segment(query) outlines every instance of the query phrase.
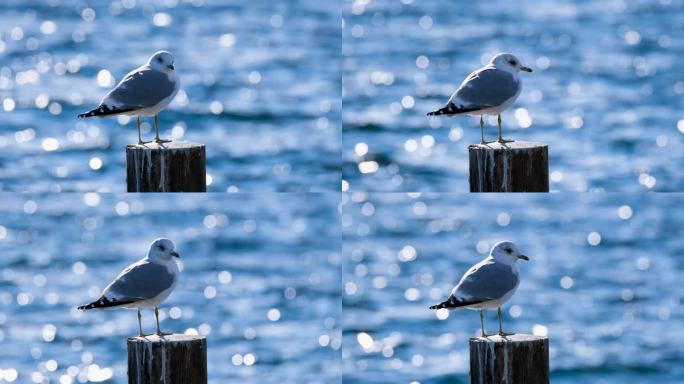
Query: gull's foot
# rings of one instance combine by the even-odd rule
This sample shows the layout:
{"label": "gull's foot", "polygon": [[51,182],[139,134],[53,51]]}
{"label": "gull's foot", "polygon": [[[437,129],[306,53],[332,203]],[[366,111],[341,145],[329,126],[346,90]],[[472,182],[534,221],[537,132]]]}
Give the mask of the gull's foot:
{"label": "gull's foot", "polygon": [[486,338],[494,335],[496,334],[493,334],[481,333],[481,336],[479,337]]}
{"label": "gull's foot", "polygon": [[161,332],[156,332],[156,335],[159,336],[164,336],[173,335],[173,333]]}
{"label": "gull's foot", "polygon": [[168,140],[157,138],[155,141],[155,142],[160,144],[164,143],[168,143],[172,142],[172,140]]}
{"label": "gull's foot", "polygon": [[498,141],[499,143],[503,144],[513,142],[516,140],[510,140],[499,138]]}
{"label": "gull's foot", "polygon": [[481,145],[485,145],[495,142],[493,141],[481,141],[480,143]]}
{"label": "gull's foot", "polygon": [[143,145],[153,142],[151,141],[140,141],[139,139],[138,145]]}
{"label": "gull's foot", "polygon": [[499,332],[498,335],[503,337],[507,336],[511,336],[516,334],[514,333],[509,333],[503,332]]}
{"label": "gull's foot", "polygon": [[147,334],[141,333],[137,336],[139,337],[143,337],[144,338],[148,336],[151,336],[151,334]]}

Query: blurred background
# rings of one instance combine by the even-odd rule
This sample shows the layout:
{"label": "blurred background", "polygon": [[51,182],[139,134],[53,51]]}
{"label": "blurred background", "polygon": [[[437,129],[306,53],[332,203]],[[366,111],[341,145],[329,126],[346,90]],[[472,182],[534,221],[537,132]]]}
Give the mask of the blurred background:
{"label": "blurred background", "polygon": [[[553,383],[683,383],[684,308],[682,302],[681,276],[684,269],[681,208],[684,198],[676,195],[625,195],[603,194],[551,196],[513,195],[487,195],[375,194],[344,194],[343,217],[343,370],[346,383],[468,383],[468,338],[479,335],[479,312],[464,310],[442,313],[427,308],[444,300],[466,270],[487,255],[491,246],[502,239],[513,240],[531,261],[518,263],[522,278],[518,291],[504,307],[504,330],[550,337],[551,378]],[[485,327],[491,332],[497,330],[496,311],[486,311]]]}
{"label": "blurred background", "polygon": [[[479,117],[427,118],[426,113],[443,106],[468,73],[484,65],[497,51],[513,52],[523,63],[534,68],[534,73],[522,73],[523,89],[518,101],[502,116],[505,137],[549,144],[551,190],[567,191],[684,191],[684,174],[680,171],[684,158],[684,72],[679,68],[684,52],[684,0],[582,1],[493,0],[485,2],[457,3],[447,1],[381,0],[346,0],[343,9],[343,176],[346,189],[361,191],[467,191],[467,146],[480,141]],[[496,115],[486,120],[485,136],[491,140],[497,138]]]}
{"label": "blurred background", "polygon": [[[161,235],[172,239],[182,256],[183,271],[174,293],[160,307],[163,331],[207,335],[208,344],[208,369],[210,382],[280,383],[284,382],[331,383],[340,378],[341,316],[340,291],[340,234],[337,196],[319,195],[316,200],[292,194],[170,196],[162,201],[152,196],[86,193],[37,196],[4,195],[0,201],[0,377],[0,382],[45,383],[126,382],[126,337],[138,335],[136,310],[77,311],[76,306],[92,300],[127,265],[146,255],[150,242]],[[155,328],[154,312],[143,309],[143,330],[151,333]]]}
{"label": "blurred background", "polygon": [[[159,115],[162,137],[204,143],[207,147],[208,191],[310,191],[339,190],[341,141],[340,58],[340,3],[308,0],[259,0],[246,2],[229,0],[118,0],[96,1],[70,0],[7,0],[0,2],[0,191],[125,191],[124,147],[138,140],[134,117],[78,120],[75,115],[96,106],[104,95],[129,71],[145,63],[157,49],[172,51],[182,86],[173,103]],[[148,140],[154,136],[153,118],[144,118],[143,134]]]}

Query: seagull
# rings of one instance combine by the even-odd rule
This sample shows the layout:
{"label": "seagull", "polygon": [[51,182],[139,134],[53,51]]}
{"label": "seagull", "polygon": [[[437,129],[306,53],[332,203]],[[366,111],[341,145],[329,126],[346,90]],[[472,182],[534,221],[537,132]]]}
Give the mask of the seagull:
{"label": "seagull", "polygon": [[137,308],[137,314],[139,325],[139,337],[149,336],[144,334],[142,329],[140,307],[154,307],[157,326],[156,334],[160,336],[171,335],[160,331],[158,305],[168,297],[175,287],[179,273],[178,266],[173,258],[180,258],[172,241],[165,238],[155,240],[150,246],[147,256],[132,264],[122,271],[104,290],[98,299],[88,304],[78,307],[79,310],[100,309],[117,307],[132,308]]}
{"label": "seagull", "polygon": [[163,140],[159,138],[158,119],[158,113],[168,106],[177,93],[180,87],[180,80],[175,71],[173,55],[166,51],[159,51],[149,58],[146,64],[131,71],[103,98],[98,107],[77,116],[81,119],[94,116],[129,115],[137,115],[138,141],[139,145],[150,143],[142,141],[140,129],[140,116],[154,116],[156,135],[155,142],[160,143],[170,142],[170,140]]}
{"label": "seagull", "polygon": [[462,307],[475,310],[480,309],[481,331],[481,337],[492,336],[485,334],[483,308],[498,308],[499,336],[513,335],[502,331],[501,306],[509,300],[517,290],[520,281],[518,267],[516,263],[517,259],[529,260],[528,256],[521,254],[514,243],[509,241],[501,241],[494,245],[490,252],[489,256],[473,266],[465,273],[459,282],[453,289],[447,300],[439,304],[429,307],[431,309],[437,309],[446,308],[450,310]]}
{"label": "seagull", "polygon": [[513,55],[509,53],[499,53],[493,57],[487,65],[471,73],[461,84],[448,101],[445,107],[428,113],[428,116],[446,115],[451,116],[463,114],[480,115],[481,144],[489,144],[484,139],[484,124],[483,115],[498,115],[498,127],[499,131],[498,142],[503,144],[514,140],[506,140],[502,139],[501,118],[501,113],[512,105],[518,97],[522,88],[522,84],[518,76],[519,71],[533,72],[531,68],[522,65],[520,61]]}

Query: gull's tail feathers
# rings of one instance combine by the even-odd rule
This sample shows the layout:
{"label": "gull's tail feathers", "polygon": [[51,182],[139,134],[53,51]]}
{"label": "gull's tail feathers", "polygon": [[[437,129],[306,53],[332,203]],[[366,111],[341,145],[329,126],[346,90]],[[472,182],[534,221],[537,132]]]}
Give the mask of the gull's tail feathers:
{"label": "gull's tail feathers", "polygon": [[445,115],[449,116],[452,115],[456,115],[464,113],[476,111],[482,109],[481,107],[457,107],[454,103],[449,103],[444,107],[440,109],[427,113],[428,116],[432,116]]}
{"label": "gull's tail feathers", "polygon": [[91,309],[104,308],[115,307],[124,305],[136,302],[138,300],[130,299],[122,300],[110,299],[102,295],[99,299],[88,304],[77,307],[77,309],[82,310],[87,310]]}
{"label": "gull's tail feathers", "polygon": [[96,116],[103,116],[114,115],[129,112],[135,110],[132,108],[126,108],[120,109],[116,107],[110,107],[104,104],[102,104],[96,108],[84,113],[78,115],[78,118],[86,118]]}
{"label": "gull's tail feathers", "polygon": [[467,306],[475,304],[481,303],[481,301],[470,301],[462,300],[460,301],[454,297],[450,297],[445,301],[436,305],[430,306],[429,309],[435,310],[445,308],[449,309],[450,308],[455,308]]}

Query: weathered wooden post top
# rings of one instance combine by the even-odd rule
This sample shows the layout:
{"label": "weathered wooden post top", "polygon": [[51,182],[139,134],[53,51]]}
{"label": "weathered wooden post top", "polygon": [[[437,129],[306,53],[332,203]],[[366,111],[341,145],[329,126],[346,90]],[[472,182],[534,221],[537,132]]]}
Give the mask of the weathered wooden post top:
{"label": "weathered wooden post top", "polygon": [[162,336],[152,335],[144,337],[131,337],[127,339],[128,359],[128,384],[207,384],[207,350],[206,337],[200,336],[177,334]]}
{"label": "weathered wooden post top", "polygon": [[547,337],[522,334],[504,336],[494,335],[486,337],[479,337],[471,338],[469,342],[470,350],[470,384],[546,384],[550,383],[549,368],[549,345]]}
{"label": "weathered wooden post top", "polygon": [[152,142],[143,144],[126,145],[126,167],[127,171],[126,182],[128,192],[206,192],[206,186],[205,145],[186,142],[167,142],[161,143]]}
{"label": "weathered wooden post top", "polygon": [[548,155],[548,145],[534,142],[513,141],[505,143],[493,142],[485,144],[469,145],[469,174],[470,192],[549,192]]}

